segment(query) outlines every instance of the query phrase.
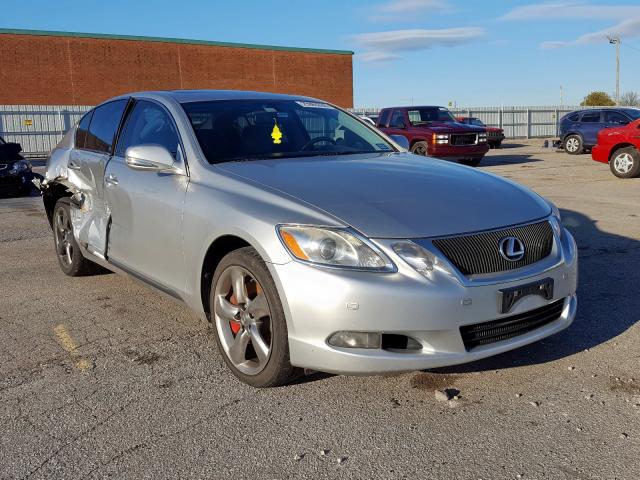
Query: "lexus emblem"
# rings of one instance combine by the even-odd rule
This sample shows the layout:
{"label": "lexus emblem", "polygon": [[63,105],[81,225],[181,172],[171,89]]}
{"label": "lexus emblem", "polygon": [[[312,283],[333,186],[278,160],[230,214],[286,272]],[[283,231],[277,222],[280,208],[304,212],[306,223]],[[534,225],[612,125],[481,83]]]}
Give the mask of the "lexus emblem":
{"label": "lexus emblem", "polygon": [[511,262],[515,262],[520,260],[524,257],[525,253],[525,249],[524,245],[521,240],[515,237],[505,237],[500,241],[499,246],[499,251],[502,257],[506,260]]}

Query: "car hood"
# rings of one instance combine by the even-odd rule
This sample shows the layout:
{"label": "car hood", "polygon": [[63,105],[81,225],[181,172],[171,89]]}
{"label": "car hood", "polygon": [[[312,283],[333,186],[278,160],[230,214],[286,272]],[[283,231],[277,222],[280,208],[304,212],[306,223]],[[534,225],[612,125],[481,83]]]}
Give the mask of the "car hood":
{"label": "car hood", "polygon": [[372,238],[419,238],[448,235],[491,229],[531,221],[550,214],[550,207],[542,198],[521,186],[497,176],[445,161],[403,153],[387,154],[301,158],[225,163],[216,165],[225,171],[280,191],[319,208]]}
{"label": "car hood", "polygon": [[416,125],[412,128],[424,129],[438,133],[480,133],[485,131],[485,128],[456,122],[433,122],[428,124],[420,125]]}

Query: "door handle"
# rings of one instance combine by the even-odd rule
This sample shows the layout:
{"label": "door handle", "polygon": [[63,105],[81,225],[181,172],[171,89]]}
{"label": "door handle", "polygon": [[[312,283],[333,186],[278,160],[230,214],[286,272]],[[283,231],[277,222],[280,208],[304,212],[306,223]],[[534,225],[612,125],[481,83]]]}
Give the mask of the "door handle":
{"label": "door handle", "polygon": [[108,185],[118,185],[118,180],[116,176],[112,174],[110,174],[106,177],[105,182]]}
{"label": "door handle", "polygon": [[68,163],[68,168],[74,170],[80,170],[81,167],[72,160],[71,159]]}

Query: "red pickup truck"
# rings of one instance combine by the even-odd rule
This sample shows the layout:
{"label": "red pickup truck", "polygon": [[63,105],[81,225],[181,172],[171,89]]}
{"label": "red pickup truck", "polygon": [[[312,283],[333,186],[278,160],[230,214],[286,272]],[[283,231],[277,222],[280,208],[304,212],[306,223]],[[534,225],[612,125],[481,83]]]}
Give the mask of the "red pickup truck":
{"label": "red pickup truck", "polygon": [[456,160],[461,163],[472,166],[477,166],[489,149],[486,128],[458,123],[453,116],[446,108],[437,106],[412,106],[410,107],[397,107],[381,109],[376,126],[387,135],[402,135],[408,139],[411,153],[450,160]]}
{"label": "red pickup truck", "polygon": [[609,163],[611,172],[617,177],[622,178],[631,178],[640,176],[640,119],[621,127],[607,128],[600,130],[597,136],[597,143],[592,149],[591,154],[593,160],[604,163]]}

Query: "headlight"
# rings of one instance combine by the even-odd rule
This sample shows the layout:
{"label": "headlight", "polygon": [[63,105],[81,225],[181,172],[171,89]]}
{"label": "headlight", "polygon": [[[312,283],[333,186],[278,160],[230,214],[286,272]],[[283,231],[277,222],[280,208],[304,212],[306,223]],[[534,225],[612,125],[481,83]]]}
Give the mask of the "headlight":
{"label": "headlight", "polygon": [[447,144],[449,141],[449,134],[439,134],[433,133],[432,136],[432,143],[435,144]]}
{"label": "headlight", "polygon": [[293,257],[304,262],[326,266],[388,272],[396,270],[394,264],[380,251],[364,238],[351,231],[345,229],[309,226],[283,225],[277,228],[278,233],[284,245]]}
{"label": "headlight", "polygon": [[427,278],[431,278],[435,270],[449,275],[454,275],[449,265],[440,260],[437,256],[426,249],[410,241],[404,241],[392,245],[392,249],[407,263],[418,272]]}
{"label": "headlight", "polygon": [[558,236],[562,236],[562,224],[560,211],[556,205],[548,200],[545,199],[550,207],[552,211],[551,216],[551,224]]}
{"label": "headlight", "polygon": [[24,160],[20,160],[20,161],[15,162],[10,170],[10,173],[21,173],[27,171],[30,167],[28,162]]}

